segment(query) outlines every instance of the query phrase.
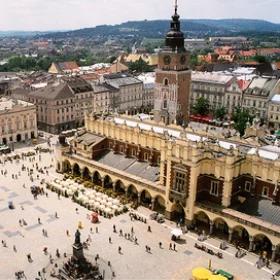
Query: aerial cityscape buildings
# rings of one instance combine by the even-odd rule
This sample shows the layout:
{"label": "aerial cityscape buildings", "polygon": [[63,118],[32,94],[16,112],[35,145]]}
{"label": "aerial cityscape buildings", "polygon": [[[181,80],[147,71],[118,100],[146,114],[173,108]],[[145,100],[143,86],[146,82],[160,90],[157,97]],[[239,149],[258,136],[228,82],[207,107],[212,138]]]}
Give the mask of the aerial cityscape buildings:
{"label": "aerial cityscape buildings", "polygon": [[[4,38],[0,51],[1,56],[12,46],[16,53],[28,48],[29,54],[3,62],[3,67],[14,63],[18,66],[14,69],[29,68],[24,71],[1,71],[0,76],[0,235],[2,245],[0,251],[0,279],[191,279],[195,280],[258,279],[278,279],[280,272],[280,84],[277,40],[269,43],[270,35],[265,34],[262,42],[245,37],[242,33],[225,35],[217,29],[190,38],[180,19],[177,0],[167,34],[143,39],[126,34],[138,32],[133,28],[120,28],[116,36],[111,29],[110,35],[99,36],[78,36],[72,40],[70,31],[63,40],[55,33],[53,39],[34,37],[34,41]],[[99,63],[90,63],[94,55],[104,59]],[[72,56],[75,48],[77,61]]]}

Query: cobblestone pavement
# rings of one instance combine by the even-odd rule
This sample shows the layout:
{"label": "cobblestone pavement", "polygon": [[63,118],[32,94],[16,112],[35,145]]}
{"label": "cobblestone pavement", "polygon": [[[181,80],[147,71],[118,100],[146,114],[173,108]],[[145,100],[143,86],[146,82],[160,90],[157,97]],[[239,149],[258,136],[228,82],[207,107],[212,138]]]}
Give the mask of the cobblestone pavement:
{"label": "cobblestone pavement", "polygon": [[[190,279],[193,267],[202,266],[207,267],[210,259],[213,268],[221,268],[236,275],[236,279],[248,280],[255,279],[260,280],[271,279],[271,271],[267,269],[258,270],[254,265],[258,257],[250,253],[243,259],[239,260],[234,257],[235,249],[230,247],[224,254],[224,260],[211,256],[194,248],[197,236],[191,233],[184,235],[181,242],[176,244],[176,251],[169,249],[171,229],[175,227],[174,223],[167,221],[161,225],[149,219],[147,224],[136,221],[131,221],[127,213],[109,220],[101,217],[99,224],[95,225],[91,224],[87,217],[89,211],[74,203],[69,199],[64,198],[58,199],[57,195],[48,191],[48,197],[40,195],[36,201],[30,193],[30,186],[39,185],[42,178],[51,179],[56,176],[62,176],[55,173],[53,166],[49,171],[49,175],[41,174],[39,179],[31,183],[26,172],[22,172],[18,179],[12,179],[12,174],[18,174],[23,164],[32,168],[34,163],[38,162],[39,166],[50,166],[53,162],[54,154],[42,154],[40,162],[38,154],[34,162],[28,160],[0,165],[0,171],[4,169],[9,173],[5,176],[0,174],[0,239],[7,243],[7,248],[0,245],[0,280],[15,279],[14,272],[24,269],[27,279],[35,279],[39,270],[49,265],[49,255],[43,254],[43,248],[48,246],[48,250],[54,257],[56,248],[63,254],[65,252],[70,253],[78,223],[82,222],[84,228],[81,231],[81,239],[85,240],[90,236],[92,241],[87,253],[94,256],[98,254],[103,259],[111,262],[112,268],[116,275],[116,279],[171,279],[175,280],[184,279]],[[139,245],[127,240],[118,233],[113,233],[113,224],[118,230],[122,229],[124,233],[130,233],[133,226],[134,235],[137,237]],[[219,240],[209,239],[205,243],[215,251],[218,251]],[[139,211],[142,215],[149,216],[150,212],[147,208],[140,208]],[[15,209],[11,211],[8,207],[8,201],[13,201]],[[26,226],[19,226],[19,219],[23,219],[27,222]],[[30,252],[33,262],[29,263],[26,256]],[[44,237],[42,233],[43,229],[47,231],[49,237]],[[151,247],[151,253],[146,253],[145,246]],[[120,245],[122,249],[122,254],[117,253]],[[147,229],[149,224],[152,230],[151,234]],[[66,236],[66,229],[70,232],[71,236]],[[163,248],[159,248],[159,242],[163,243]],[[55,212],[58,213],[59,218],[55,218]],[[42,224],[37,223],[39,217]],[[113,240],[109,244],[109,236]],[[15,244],[16,252],[12,249]],[[90,228],[94,230],[90,234]],[[273,266],[274,271],[278,268]],[[95,232],[98,226],[98,233]]]}

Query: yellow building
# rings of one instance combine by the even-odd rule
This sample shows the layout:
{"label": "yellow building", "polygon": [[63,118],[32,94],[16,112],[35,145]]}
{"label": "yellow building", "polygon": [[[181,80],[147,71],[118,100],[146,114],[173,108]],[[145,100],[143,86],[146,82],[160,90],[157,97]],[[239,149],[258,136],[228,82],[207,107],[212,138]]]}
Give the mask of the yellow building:
{"label": "yellow building", "polygon": [[72,142],[72,147],[62,147],[58,150],[57,167],[58,172],[70,172],[84,177],[105,188],[111,188],[117,192],[124,193],[144,205],[165,214],[167,218],[186,223],[199,231],[220,236],[249,250],[257,252],[268,251],[273,260],[280,259],[279,251],[280,235],[280,190],[279,186],[280,160],[280,149],[276,147],[266,147],[256,148],[240,143],[232,142],[221,139],[214,141],[206,136],[202,136],[177,126],[162,126],[151,121],[142,121],[132,117],[124,116],[120,117],[112,116],[99,119],[92,115],[87,115],[85,119],[86,130],[78,135]]}

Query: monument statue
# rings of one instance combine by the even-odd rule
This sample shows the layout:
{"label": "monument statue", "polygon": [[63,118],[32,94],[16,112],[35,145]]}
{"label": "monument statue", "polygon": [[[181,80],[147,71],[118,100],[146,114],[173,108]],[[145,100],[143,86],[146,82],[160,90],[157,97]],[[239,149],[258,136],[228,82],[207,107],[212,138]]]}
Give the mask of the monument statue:
{"label": "monument statue", "polygon": [[75,243],[76,245],[81,244],[80,235],[81,237],[81,235],[78,229],[77,230],[75,234]]}

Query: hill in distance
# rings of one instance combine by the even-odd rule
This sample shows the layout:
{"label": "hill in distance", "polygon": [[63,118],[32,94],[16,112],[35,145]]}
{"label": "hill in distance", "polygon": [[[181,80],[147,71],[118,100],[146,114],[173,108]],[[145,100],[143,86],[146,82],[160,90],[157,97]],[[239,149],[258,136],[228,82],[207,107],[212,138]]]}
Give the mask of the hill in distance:
{"label": "hill in distance", "polygon": [[[157,37],[161,37],[168,31],[170,20],[145,20],[141,21],[131,21],[116,25],[102,25],[91,28],[86,28],[77,30],[62,32],[56,32],[44,35],[42,36],[48,38],[81,37],[106,37],[111,35],[118,36],[149,37],[153,38]],[[235,35],[239,33],[254,32],[252,33],[280,32],[280,24],[276,24],[265,20],[243,19],[222,19],[218,20],[204,19],[196,19],[194,20],[190,19],[186,20],[181,20],[182,30],[188,35],[196,34],[199,35]]]}

